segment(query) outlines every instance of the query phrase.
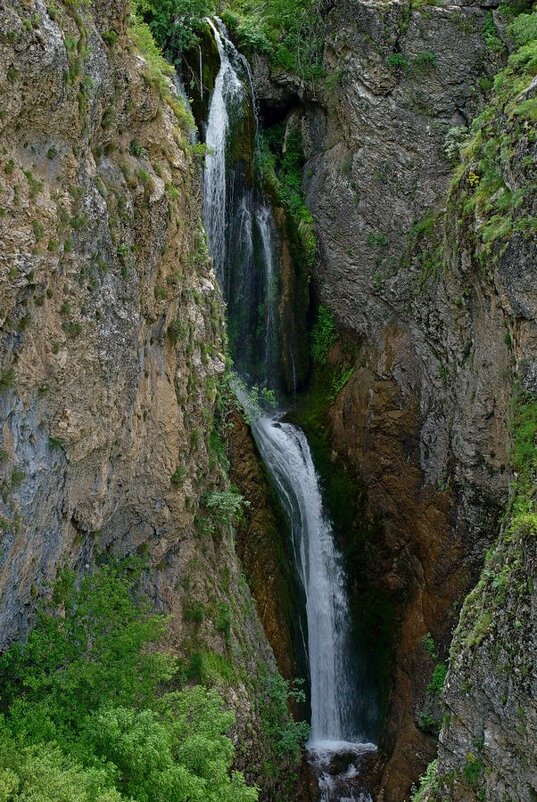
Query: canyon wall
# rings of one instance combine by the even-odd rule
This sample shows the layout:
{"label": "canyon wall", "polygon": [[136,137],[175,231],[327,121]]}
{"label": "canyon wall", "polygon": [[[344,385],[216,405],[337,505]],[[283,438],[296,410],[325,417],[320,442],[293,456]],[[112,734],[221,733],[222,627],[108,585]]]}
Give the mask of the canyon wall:
{"label": "canyon wall", "polygon": [[265,766],[274,758],[258,712],[275,665],[236,556],[232,528],[221,509],[230,491],[225,452],[217,427],[215,402],[225,366],[222,302],[208,254],[201,220],[200,159],[190,141],[192,119],[146,29],[129,17],[129,4],[123,0],[87,4],[18,0],[0,7],[1,164],[0,169],[0,270],[1,326],[0,403],[1,460],[0,645],[4,646],[27,629],[37,600],[64,567],[84,573],[106,559],[136,554],[145,561],[144,588],[157,607],[171,615],[167,646],[182,658],[189,678],[219,687],[238,713],[239,761],[250,779],[266,781],[266,793],[276,782],[274,770],[267,779]]}
{"label": "canyon wall", "polygon": [[[337,319],[348,356],[340,360],[341,347],[331,352],[331,369],[345,377],[323,421],[335,464],[346,465],[350,478],[360,489],[350,546],[349,570],[356,598],[366,603],[368,583],[373,597],[383,598],[392,626],[393,680],[380,744],[387,757],[378,798],[390,802],[407,799],[411,785],[435,754],[442,713],[440,699],[448,648],[464,596],[477,581],[486,548],[495,539],[508,492],[510,454],[509,407],[515,381],[535,393],[535,288],[534,181],[535,147],[532,121],[497,111],[498,130],[483,129],[481,140],[497,139],[483,154],[475,144],[452,179],[462,151],[453,144],[487,102],[495,73],[504,66],[513,41],[494,5],[343,1],[324,4],[326,86],[313,90],[296,79],[274,73],[270,82],[261,58],[255,74],[267,117],[289,107],[287,131],[300,122],[306,158],[303,183],[319,241],[320,259],[314,276],[322,301]],[[448,704],[458,710],[465,673],[460,674],[457,689],[448,693]],[[528,77],[519,101],[534,97],[535,88]],[[455,739],[452,726],[442,737],[446,754]],[[463,721],[459,721],[458,752],[464,752]],[[505,220],[494,205],[504,192]],[[523,201],[511,208],[511,195],[518,192]],[[491,172],[500,179],[491,191]]]}

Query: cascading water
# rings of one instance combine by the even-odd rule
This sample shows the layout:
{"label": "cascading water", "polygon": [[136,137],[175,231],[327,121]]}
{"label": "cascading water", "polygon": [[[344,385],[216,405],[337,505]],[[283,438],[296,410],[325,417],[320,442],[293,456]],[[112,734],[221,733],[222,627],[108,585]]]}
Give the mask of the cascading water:
{"label": "cascading water", "polygon": [[[308,747],[319,777],[320,798],[326,802],[347,802],[370,799],[353,782],[358,757],[375,748],[361,736],[359,724],[360,701],[350,645],[349,615],[345,576],[329,519],[324,508],[319,481],[305,434],[298,427],[283,421],[284,412],[276,414],[260,414],[253,419],[252,430],[262,457],[272,477],[290,524],[295,561],[305,597],[307,625],[307,654],[310,678],[311,714],[311,736]],[[206,136],[209,149],[204,174],[204,218],[212,255],[228,308],[228,321],[233,356],[237,370],[248,387],[255,381],[277,389],[278,349],[280,341],[277,284],[278,251],[271,208],[260,192],[246,182],[240,170],[228,163],[231,117],[244,109],[246,99],[255,112],[255,99],[251,94],[251,77],[242,58],[228,39],[221,24],[210,22],[222,61],[211,100]],[[334,754],[348,755],[343,781],[339,783],[329,771]],[[238,388],[243,403],[248,404],[246,395]],[[351,795],[342,789],[355,788]]]}

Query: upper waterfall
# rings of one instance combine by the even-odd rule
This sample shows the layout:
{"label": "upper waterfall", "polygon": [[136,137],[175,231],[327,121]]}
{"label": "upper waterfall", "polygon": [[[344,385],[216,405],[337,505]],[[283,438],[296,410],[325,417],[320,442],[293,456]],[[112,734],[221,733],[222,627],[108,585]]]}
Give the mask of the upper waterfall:
{"label": "upper waterfall", "polygon": [[221,64],[216,80],[209,111],[209,117],[207,125],[206,142],[210,155],[206,160],[205,169],[203,208],[203,218],[208,237],[209,252],[214,262],[218,280],[222,285],[224,278],[224,268],[226,260],[226,148],[229,123],[228,106],[234,97],[242,97],[244,88],[231,63],[219,31],[210,18],[208,22],[213,31],[217,45]]}

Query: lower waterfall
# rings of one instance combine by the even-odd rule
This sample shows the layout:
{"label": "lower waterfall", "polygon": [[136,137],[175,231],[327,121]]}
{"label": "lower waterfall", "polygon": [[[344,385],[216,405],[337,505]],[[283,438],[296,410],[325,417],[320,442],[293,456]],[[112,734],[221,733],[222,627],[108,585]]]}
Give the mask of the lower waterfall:
{"label": "lower waterfall", "polygon": [[[353,661],[346,578],[330,520],[323,503],[321,488],[306,436],[300,428],[284,420],[285,411],[252,415],[252,433],[274,484],[289,523],[296,568],[305,599],[307,627],[307,659],[309,671],[311,710],[311,736],[307,746],[310,762],[318,778],[321,802],[366,802],[372,798],[355,782],[364,756],[371,756],[375,748],[360,731],[359,710],[363,703]],[[240,168],[228,163],[230,118],[248,102],[255,113],[255,102],[244,60],[229,40],[221,23],[210,22],[222,60],[211,102],[205,140],[209,147],[204,176],[204,215],[209,244],[227,306],[232,355],[236,369],[247,388],[256,384],[278,390],[278,317],[277,276],[278,253],[272,209],[262,194],[241,178]],[[239,399],[248,407],[248,395],[238,387]],[[332,767],[334,761],[344,768],[339,772]]]}

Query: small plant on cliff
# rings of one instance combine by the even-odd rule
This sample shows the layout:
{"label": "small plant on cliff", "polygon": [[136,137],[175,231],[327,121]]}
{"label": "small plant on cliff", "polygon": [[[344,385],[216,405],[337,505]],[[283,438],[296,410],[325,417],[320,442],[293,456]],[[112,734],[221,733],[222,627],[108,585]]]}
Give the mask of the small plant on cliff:
{"label": "small plant on cliff", "polygon": [[413,57],[411,64],[414,70],[418,73],[427,73],[437,66],[438,57],[434,52],[424,51]]}
{"label": "small plant on cliff", "polygon": [[438,789],[438,781],[436,775],[438,761],[436,760],[429,764],[424,775],[420,777],[420,784],[418,789],[414,791],[412,798],[412,802],[422,802],[426,799],[431,798],[430,795],[435,793]]}
{"label": "small plant on cliff", "polygon": [[402,70],[407,68],[409,64],[408,59],[400,53],[396,52],[391,54],[387,57],[386,62],[387,66],[395,70]]}
{"label": "small plant on cliff", "polygon": [[423,647],[433,660],[436,660],[438,656],[436,646],[434,639],[431,634],[432,633],[428,633],[422,638],[422,643]]}
{"label": "small plant on cliff", "polygon": [[205,498],[205,506],[210,510],[217,514],[219,521],[226,526],[232,526],[236,523],[241,520],[245,508],[250,507],[250,502],[246,501],[236,489],[232,488],[229,490],[207,494]]}
{"label": "small plant on cliff", "polygon": [[442,691],[447,674],[448,669],[446,663],[438,663],[434,668],[431,680],[428,685],[427,689],[429,693],[439,695]]}
{"label": "small plant on cliff", "polygon": [[13,369],[7,369],[0,372],[0,392],[10,388],[14,387],[15,383],[15,377]]}
{"label": "small plant on cliff", "polygon": [[318,310],[317,319],[311,334],[311,347],[313,359],[318,365],[325,365],[330,351],[337,341],[337,334],[335,322],[333,315],[327,307],[320,305]]}

